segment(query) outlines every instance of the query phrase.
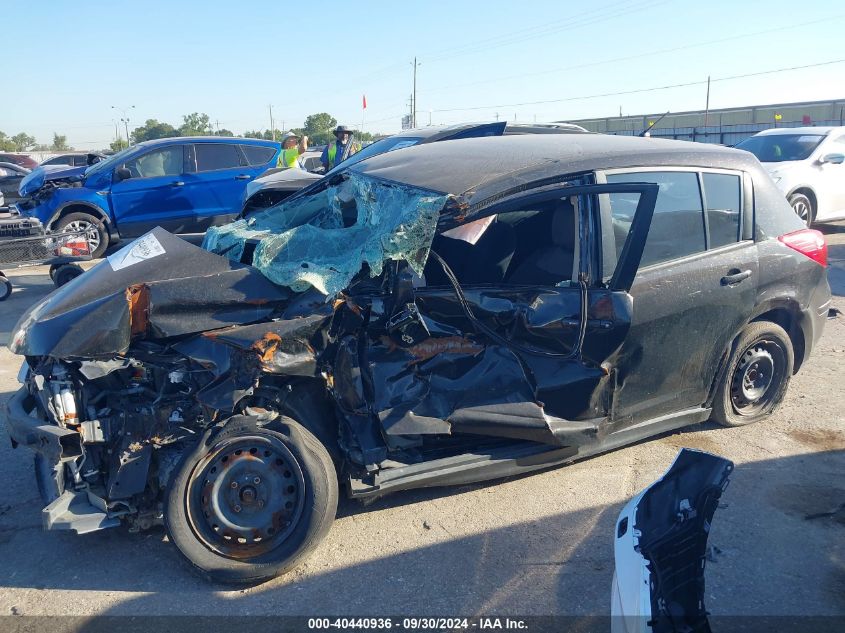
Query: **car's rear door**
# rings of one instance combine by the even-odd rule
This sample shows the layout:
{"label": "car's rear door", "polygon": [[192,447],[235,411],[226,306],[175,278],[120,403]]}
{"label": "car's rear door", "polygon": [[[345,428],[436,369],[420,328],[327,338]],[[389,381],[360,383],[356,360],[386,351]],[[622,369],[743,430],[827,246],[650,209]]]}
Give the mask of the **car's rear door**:
{"label": "car's rear door", "polygon": [[[653,182],[660,188],[641,263],[630,291],[634,308],[631,328],[620,352],[617,378],[619,385],[613,408],[620,423],[636,423],[702,406],[706,402],[721,358],[754,309],[758,275],[757,249],[753,241],[751,179],[739,171],[665,167],[657,169],[616,170],[597,175],[599,180],[610,183]],[[603,197],[602,216],[606,267],[612,267],[615,254],[613,242],[625,238],[634,202],[624,193]]]}
{"label": "car's rear door", "polygon": [[124,180],[114,179],[109,193],[112,209],[118,229],[122,237],[136,237],[158,226],[177,234],[193,232],[194,220],[193,202],[185,190],[187,177],[183,144],[172,144],[153,149],[129,160],[122,166],[129,170],[131,177]]}
{"label": "car's rear door", "polygon": [[631,239],[609,284],[602,283],[596,276],[594,232],[597,195],[614,190],[635,194],[640,202],[631,233],[645,235],[656,195],[656,186],[635,184],[591,186],[575,180],[571,186],[516,197],[495,205],[471,224],[435,237],[423,284],[400,274],[383,322],[373,328],[366,351],[366,381],[372,388],[372,409],[379,415],[385,435],[401,442],[401,436],[452,433],[465,433],[565,445],[590,444],[608,421],[609,390],[613,389],[604,363],[613,357],[626,337],[633,307],[628,292],[642,249],[642,240]]}
{"label": "car's rear door", "polygon": [[250,164],[237,143],[231,142],[194,143],[190,160],[195,171],[185,180],[194,201],[196,232],[202,232],[210,227],[227,223],[235,219],[241,210],[243,194],[247,184],[267,168],[266,164],[260,165]]}

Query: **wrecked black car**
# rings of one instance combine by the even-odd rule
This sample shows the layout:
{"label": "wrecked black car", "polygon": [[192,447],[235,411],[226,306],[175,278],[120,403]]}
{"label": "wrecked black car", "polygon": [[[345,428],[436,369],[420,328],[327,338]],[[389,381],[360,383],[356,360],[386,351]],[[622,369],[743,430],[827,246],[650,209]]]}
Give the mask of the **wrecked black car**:
{"label": "wrecked black car", "polygon": [[334,519],[339,483],[351,497],[369,498],[402,489],[477,481],[563,464],[709,418],[730,426],[751,423],[770,415],[821,333],[830,300],[824,239],[802,225],[752,154],[701,144],[596,135],[494,137],[429,144],[364,160],[245,220],[209,230],[202,250],[157,228],[32,307],[12,330],[10,348],[27,359],[20,374],[24,386],[7,404],[7,426],[14,444],[33,449],[46,528],[86,532],[125,523],[133,531],[164,523],[174,544],[198,570],[215,580],[252,583],[284,573],[316,546]]}

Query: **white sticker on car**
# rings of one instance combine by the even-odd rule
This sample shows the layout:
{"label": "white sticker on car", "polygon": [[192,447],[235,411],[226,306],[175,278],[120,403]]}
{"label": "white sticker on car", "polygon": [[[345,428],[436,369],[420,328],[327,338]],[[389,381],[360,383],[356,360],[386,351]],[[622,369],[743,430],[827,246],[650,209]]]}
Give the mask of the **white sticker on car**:
{"label": "white sticker on car", "polygon": [[111,267],[115,272],[143,261],[151,259],[165,253],[164,248],[153,234],[148,234],[136,240],[107,258]]}

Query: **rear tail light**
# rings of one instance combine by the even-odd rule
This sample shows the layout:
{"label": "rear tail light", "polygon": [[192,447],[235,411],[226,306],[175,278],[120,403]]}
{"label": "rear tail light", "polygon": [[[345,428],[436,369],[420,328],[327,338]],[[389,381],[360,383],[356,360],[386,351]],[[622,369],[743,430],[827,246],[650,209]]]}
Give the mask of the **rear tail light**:
{"label": "rear tail light", "polygon": [[787,246],[811,259],[825,267],[827,266],[827,245],[823,234],[817,230],[811,229],[802,229],[778,237],[779,241]]}

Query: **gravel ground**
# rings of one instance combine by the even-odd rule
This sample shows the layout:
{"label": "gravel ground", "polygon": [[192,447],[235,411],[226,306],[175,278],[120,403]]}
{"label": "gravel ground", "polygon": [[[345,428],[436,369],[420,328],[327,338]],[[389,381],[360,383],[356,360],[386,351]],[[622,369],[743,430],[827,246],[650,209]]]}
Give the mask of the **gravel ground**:
{"label": "gravel ground", "polygon": [[[793,381],[784,404],[767,423],[728,430],[705,424],[566,467],[490,484],[401,493],[367,506],[342,500],[336,524],[313,556],[290,575],[251,589],[234,591],[202,581],[183,565],[161,529],[134,536],[119,529],[81,536],[40,531],[40,504],[31,468],[31,453],[0,444],[0,595],[0,615],[271,614],[449,615],[458,614],[607,614],[613,565],[612,539],[615,519],[624,502],[664,472],[681,446],[713,451],[734,461],[737,467],[714,522],[710,543],[715,547],[707,569],[706,604],[713,614],[784,615],[845,615],[845,434],[841,401],[845,388],[845,316],[829,323],[816,353]],[[52,289],[44,269],[25,269],[9,274],[18,288],[0,310],[0,401],[12,394],[20,361],[5,348],[10,330],[23,309]],[[835,305],[845,313],[845,224],[827,227]]]}

